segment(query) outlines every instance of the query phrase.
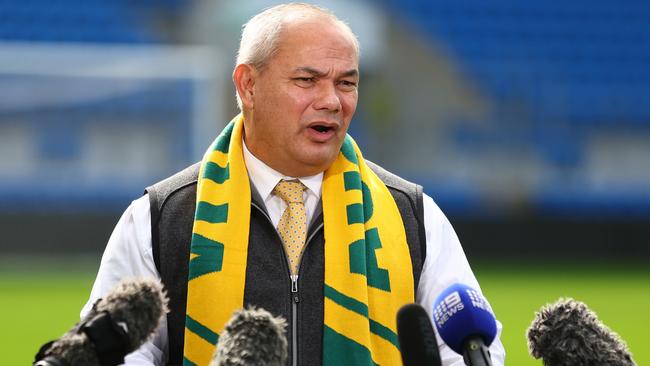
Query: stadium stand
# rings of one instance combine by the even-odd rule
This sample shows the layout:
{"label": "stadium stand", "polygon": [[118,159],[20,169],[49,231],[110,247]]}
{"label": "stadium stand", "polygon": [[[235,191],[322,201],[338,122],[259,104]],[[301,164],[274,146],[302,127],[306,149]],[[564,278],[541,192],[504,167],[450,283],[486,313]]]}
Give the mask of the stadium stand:
{"label": "stadium stand", "polygon": [[[0,105],[0,143],[5,145],[2,151],[12,155],[0,159],[0,212],[52,210],[67,211],[119,212],[147,184],[183,166],[192,159],[191,145],[193,122],[197,117],[197,91],[199,80],[192,56],[164,48],[165,38],[151,25],[151,19],[162,11],[179,12],[190,2],[171,0],[133,2],[124,0],[64,0],[58,1],[31,0],[27,1],[0,1],[0,69],[0,84],[3,90]],[[148,155],[152,166],[139,169],[127,165]],[[126,158],[125,167],[121,170],[113,164]]]}
{"label": "stadium stand", "polygon": [[[419,65],[440,72],[450,71],[439,65],[448,64],[460,69],[463,77],[445,79],[472,85],[446,84],[432,93],[425,85],[413,99],[408,85],[399,89],[386,78],[386,95],[380,98],[380,113],[397,108],[416,110],[430,95],[445,96],[446,88],[479,90],[478,102],[488,110],[434,122],[424,116],[384,122],[382,133],[374,135],[361,107],[351,131],[357,140],[380,151],[395,140],[397,148],[416,148],[405,158],[409,163],[424,156],[413,175],[401,174],[423,184],[453,221],[469,254],[514,256],[570,250],[578,259],[588,255],[646,257],[650,208],[650,170],[646,169],[650,146],[650,3],[637,0],[609,2],[478,1],[379,0],[371,3],[383,7],[391,25],[399,23],[374,58],[392,58],[390,47],[401,44],[399,60],[391,59],[390,67],[411,67],[408,50],[432,47],[449,59],[429,65],[426,52],[419,52]],[[211,0],[48,0],[0,1],[0,231],[4,232],[0,252],[38,249],[54,253],[63,247],[80,251],[101,250],[118,214],[148,185],[198,158],[226,113],[224,101],[233,99],[226,77],[211,74],[233,59],[183,54],[190,28],[203,40],[221,37],[235,39],[247,11],[258,11],[263,1],[219,7]],[[193,24],[192,12],[206,9],[223,12],[213,19],[222,29],[208,23]],[[393,134],[407,120],[413,124],[413,133]],[[441,159],[428,159],[430,151],[441,152]],[[417,149],[440,143],[441,150]],[[371,27],[378,38],[387,35]],[[396,160],[390,169],[399,169],[401,162]]]}
{"label": "stadium stand", "polygon": [[[496,108],[478,130],[472,121],[458,121],[450,128],[449,135],[461,149],[469,152],[497,148],[505,151],[521,143],[533,148],[542,161],[555,171],[579,170],[584,166],[588,142],[595,136],[624,133],[639,136],[650,136],[650,35],[650,3],[642,1],[608,2],[573,1],[560,3],[539,1],[505,1],[491,2],[468,0],[450,2],[411,0],[403,1],[385,0],[384,5],[411,25],[422,37],[445,47],[449,55],[494,103]],[[648,187],[633,187],[624,192],[616,192],[626,187],[614,187],[614,191],[591,190],[584,182],[551,178],[539,187],[532,201],[543,212],[608,212],[615,215],[650,212]],[[519,114],[513,115],[509,110],[515,104]]]}
{"label": "stadium stand", "polygon": [[[445,48],[449,57],[489,100],[493,108],[481,121],[462,119],[451,121],[443,132],[459,153],[471,158],[487,151],[513,155],[528,151],[542,163],[541,180],[529,188],[525,203],[542,212],[590,212],[603,210],[612,214],[650,213],[650,190],[641,183],[650,180],[649,176],[633,175],[631,185],[616,177],[612,178],[615,184],[591,182],[587,171],[594,137],[625,134],[635,137],[650,137],[650,31],[650,3],[634,0],[623,3],[575,1],[560,4],[540,1],[524,2],[510,0],[495,2],[468,0],[450,2],[415,0],[380,0],[390,15],[401,19],[431,44]],[[88,152],[84,150],[85,131],[90,127],[126,125],[144,129],[158,126],[177,138],[171,148],[171,165],[180,165],[193,159],[187,121],[194,113],[195,85],[186,79],[142,81],[130,92],[119,82],[104,87],[120,90],[102,97],[81,99],[71,103],[10,105],[17,92],[0,101],[0,129],[17,131],[12,122],[21,121],[21,126],[39,126],[33,136],[37,159],[57,161],[45,169],[55,175],[61,161],[74,161]],[[28,1],[0,1],[0,42],[13,43],[143,46],[168,43],[167,35],[156,27],[155,16],[165,12],[181,14],[192,7],[192,2],[177,0],[148,0],[135,2],[126,0],[32,0]],[[476,182],[459,183],[459,179],[449,183],[425,176],[412,178],[425,184],[451,213],[476,212],[485,215],[485,193]],[[7,91],[21,77],[21,89],[31,98],[39,96],[37,83],[55,83],[56,76],[33,75],[28,77],[0,72],[0,81]],[[23,184],[8,186],[10,180],[0,174],[5,183],[0,189],[0,205],[31,198]],[[83,90],[97,89],[102,83],[95,80],[64,77],[59,82]],[[106,203],[116,197],[109,192],[120,192],[119,196],[153,179],[142,176],[129,187],[92,190],[103,193]],[[62,202],[84,202],[65,199],[82,193],[63,190]]]}
{"label": "stadium stand", "polygon": [[0,13],[3,19],[0,23],[0,39],[12,41],[69,42],[120,43],[149,43],[156,40],[155,35],[146,28],[134,12],[132,7],[127,6],[127,1],[89,0],[85,1],[75,0],[62,0],[53,2],[45,0],[31,0],[27,1],[0,1]]}

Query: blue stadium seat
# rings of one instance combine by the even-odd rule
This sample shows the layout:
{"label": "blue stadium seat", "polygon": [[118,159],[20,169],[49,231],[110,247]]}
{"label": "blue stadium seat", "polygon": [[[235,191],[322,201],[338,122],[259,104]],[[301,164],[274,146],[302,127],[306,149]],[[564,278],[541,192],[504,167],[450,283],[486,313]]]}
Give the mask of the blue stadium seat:
{"label": "blue stadium seat", "polygon": [[[479,152],[485,149],[516,149],[518,144],[529,144],[543,161],[558,172],[577,169],[584,163],[588,138],[595,134],[605,135],[613,131],[629,131],[633,134],[650,135],[650,23],[650,1],[632,0],[622,3],[579,0],[563,2],[505,0],[501,1],[461,0],[451,2],[414,0],[383,0],[392,13],[401,14],[415,29],[444,47],[463,72],[492,99],[495,110],[478,124],[458,124],[448,132],[450,138],[461,151]],[[567,198],[567,206],[613,208],[617,201],[631,207],[636,195],[606,195],[596,192],[582,194],[582,189],[554,192],[560,184],[556,182],[539,192],[538,206],[565,209],[561,202]],[[513,128],[508,120],[509,110],[499,107],[522,103],[529,112],[529,120]],[[637,191],[636,196],[650,209],[645,192]],[[483,130],[476,131],[476,125],[482,126]]]}
{"label": "blue stadium seat", "polygon": [[[125,0],[60,0],[56,1],[36,0],[20,1],[0,2],[0,40],[19,41],[68,42],[125,43],[138,43],[157,42],[154,32],[144,26],[146,22],[136,18],[134,6],[138,3]],[[174,3],[168,0],[164,3]]]}

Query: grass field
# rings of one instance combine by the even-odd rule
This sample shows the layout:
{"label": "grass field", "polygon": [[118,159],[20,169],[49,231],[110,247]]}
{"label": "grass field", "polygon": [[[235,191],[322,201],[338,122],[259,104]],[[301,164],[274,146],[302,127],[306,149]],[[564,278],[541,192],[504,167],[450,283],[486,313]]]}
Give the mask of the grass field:
{"label": "grass field", "polygon": [[[543,265],[503,264],[486,263],[475,266],[475,271],[499,319],[504,325],[502,339],[507,351],[506,364],[516,366],[541,365],[541,361],[535,360],[527,354],[525,332],[536,312],[543,304],[555,301],[559,297],[570,296],[587,303],[592,310],[596,311],[602,321],[626,339],[638,365],[650,364],[650,349],[645,348],[650,317],[650,268],[642,264],[586,264],[577,266],[568,264]],[[0,342],[4,356],[3,365],[30,365],[39,346],[47,341],[58,337],[72,326],[78,319],[78,313],[88,296],[99,258],[81,259],[63,262],[52,262],[45,260],[0,260],[0,314],[3,330],[0,334]]]}
{"label": "grass field", "polygon": [[539,308],[544,304],[554,302],[560,297],[571,297],[584,302],[597,314],[600,320],[617,333],[626,341],[638,365],[650,365],[650,350],[647,346],[647,330],[650,325],[650,269],[647,264],[614,264],[608,263],[583,265],[559,264],[542,266],[506,263],[479,266],[474,269],[485,294],[489,299],[498,318],[505,325],[501,338],[507,351],[506,364],[515,366],[542,365],[541,361],[536,360],[528,355],[525,333]]}

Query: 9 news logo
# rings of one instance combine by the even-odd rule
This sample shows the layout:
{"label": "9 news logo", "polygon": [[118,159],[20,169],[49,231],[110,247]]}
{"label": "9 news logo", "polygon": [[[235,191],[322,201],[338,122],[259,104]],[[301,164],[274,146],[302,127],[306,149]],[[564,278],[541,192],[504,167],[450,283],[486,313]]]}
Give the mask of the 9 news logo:
{"label": "9 news logo", "polygon": [[483,296],[475,290],[471,289],[465,289],[466,296],[464,296],[465,302],[469,300],[469,304],[464,303],[459,291],[455,291],[446,296],[434,309],[434,319],[438,326],[441,327],[452,317],[459,312],[465,309],[466,306],[471,306],[492,313],[492,309]]}
{"label": "9 news logo", "polygon": [[493,312],[489,304],[486,300],[481,294],[476,291],[471,289],[467,289],[466,291],[472,304],[475,308],[479,308],[488,312],[493,313]]}
{"label": "9 news logo", "polygon": [[439,327],[443,326],[447,321],[451,317],[458,312],[463,310],[465,307],[458,291],[454,291],[445,297],[438,305],[434,310],[434,317],[436,322]]}

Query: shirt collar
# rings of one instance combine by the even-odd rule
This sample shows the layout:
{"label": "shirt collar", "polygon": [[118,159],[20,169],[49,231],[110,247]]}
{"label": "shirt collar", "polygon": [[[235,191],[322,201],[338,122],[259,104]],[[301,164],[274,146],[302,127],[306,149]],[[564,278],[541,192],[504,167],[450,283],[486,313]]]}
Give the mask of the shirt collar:
{"label": "shirt collar", "polygon": [[274,188],[280,180],[290,180],[297,179],[307,187],[308,191],[319,199],[321,195],[321,189],[323,176],[323,172],[315,175],[304,177],[290,177],[282,174],[273,169],[260,160],[251,153],[242,138],[243,152],[244,158],[250,179],[260,195],[262,199],[266,202],[271,195]]}

